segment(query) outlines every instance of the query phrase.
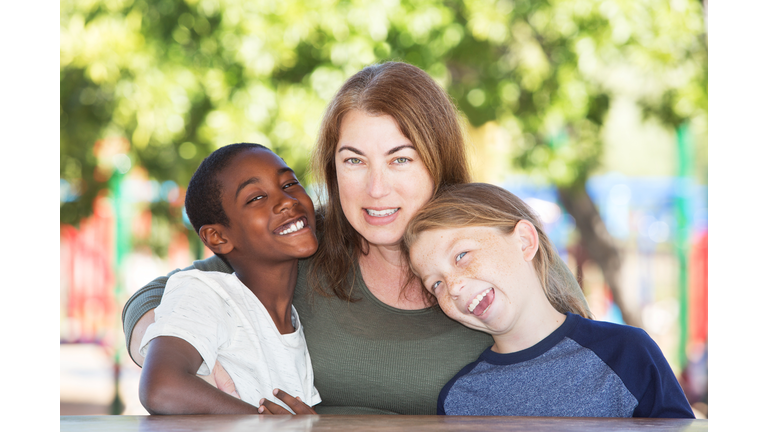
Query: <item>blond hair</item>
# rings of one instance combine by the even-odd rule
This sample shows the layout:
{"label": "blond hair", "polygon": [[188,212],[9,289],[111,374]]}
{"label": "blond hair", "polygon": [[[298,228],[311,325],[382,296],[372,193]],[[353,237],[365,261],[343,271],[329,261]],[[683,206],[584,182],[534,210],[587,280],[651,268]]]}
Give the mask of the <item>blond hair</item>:
{"label": "blond hair", "polygon": [[483,183],[472,183],[442,188],[437,195],[416,214],[407,226],[402,245],[403,251],[408,257],[408,251],[422,232],[438,229],[466,227],[494,227],[506,234],[512,233],[520,220],[526,220],[533,224],[539,237],[539,248],[533,262],[538,278],[549,301],[556,310],[562,313],[571,312],[587,318],[592,318],[591,314],[581,298],[573,292],[569,270],[560,265],[557,252],[546,234],[538,217],[528,205],[521,199],[503,188]]}
{"label": "blond hair", "polygon": [[447,94],[427,73],[415,66],[398,62],[387,62],[366,67],[345,82],[327,108],[321,124],[318,140],[311,159],[311,170],[318,182],[323,184],[327,202],[318,211],[322,218],[320,228],[322,239],[309,273],[308,281],[313,289],[323,294],[336,296],[344,300],[352,300],[352,285],[348,277],[359,256],[368,252],[367,245],[361,235],[355,231],[344,215],[341,204],[336,174],[335,154],[340,135],[340,128],[343,117],[351,111],[356,110],[372,115],[389,115],[394,119],[403,135],[411,141],[431,176],[436,190],[442,186],[469,182],[471,177],[466,150],[464,129],[457,109]]}

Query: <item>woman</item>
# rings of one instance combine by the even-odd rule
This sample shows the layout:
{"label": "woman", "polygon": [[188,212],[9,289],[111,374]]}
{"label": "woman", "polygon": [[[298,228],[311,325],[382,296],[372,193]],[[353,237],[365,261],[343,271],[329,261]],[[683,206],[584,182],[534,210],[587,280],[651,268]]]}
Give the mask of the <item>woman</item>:
{"label": "woman", "polygon": [[[420,282],[413,277],[398,245],[411,218],[442,186],[470,182],[465,143],[458,112],[443,89],[423,71],[409,64],[391,62],[367,67],[349,79],[336,94],[325,114],[312,160],[313,170],[326,190],[327,198],[318,227],[319,249],[312,259],[300,261],[294,304],[302,321],[315,374],[315,384],[324,402],[314,408],[321,414],[435,414],[438,392],[449,379],[493,342],[489,335],[466,328],[446,317],[422,291]],[[140,364],[137,347],[146,328],[153,320],[152,310],[159,304],[167,277],[158,278],[140,290],[128,301],[123,312],[124,330],[132,358]],[[224,262],[214,257],[193,263],[195,269],[232,272]],[[583,298],[575,279],[571,286]]]}

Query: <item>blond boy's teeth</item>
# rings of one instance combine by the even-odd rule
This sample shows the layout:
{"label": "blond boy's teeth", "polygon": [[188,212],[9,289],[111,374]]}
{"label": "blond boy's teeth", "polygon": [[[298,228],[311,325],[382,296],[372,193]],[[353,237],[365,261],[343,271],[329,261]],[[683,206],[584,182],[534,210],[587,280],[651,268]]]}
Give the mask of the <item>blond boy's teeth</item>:
{"label": "blond boy's teeth", "polygon": [[394,209],[381,210],[381,211],[369,209],[365,209],[367,213],[371,216],[378,217],[385,217],[394,214],[397,210],[398,212],[398,208],[392,208]]}
{"label": "blond boy's teeth", "polygon": [[286,229],[280,232],[279,235],[284,235],[295,232],[303,228],[304,224],[303,220],[300,220],[293,223]]}
{"label": "blond boy's teeth", "polygon": [[477,306],[483,299],[491,290],[491,288],[488,288],[488,289],[481,293],[476,296],[471,303],[468,308],[469,312],[472,313]]}

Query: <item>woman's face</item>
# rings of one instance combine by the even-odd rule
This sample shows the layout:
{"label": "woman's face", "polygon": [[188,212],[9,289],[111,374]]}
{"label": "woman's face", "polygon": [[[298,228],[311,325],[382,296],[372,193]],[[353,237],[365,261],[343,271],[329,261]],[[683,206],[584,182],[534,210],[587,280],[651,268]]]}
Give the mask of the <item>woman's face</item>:
{"label": "woman's face", "polygon": [[342,208],[346,217],[354,229],[373,246],[397,246],[401,240],[407,225],[416,212],[431,198],[435,186],[431,176],[412,143],[401,133],[395,120],[389,115],[372,116],[355,109],[344,116],[341,123],[340,136],[335,155],[336,171]]}

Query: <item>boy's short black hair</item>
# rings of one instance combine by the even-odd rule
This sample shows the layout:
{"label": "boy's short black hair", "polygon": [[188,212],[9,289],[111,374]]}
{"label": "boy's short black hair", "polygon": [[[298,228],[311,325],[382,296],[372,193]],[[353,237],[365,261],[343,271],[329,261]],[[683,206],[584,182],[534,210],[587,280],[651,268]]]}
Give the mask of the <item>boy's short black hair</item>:
{"label": "boy's short black hair", "polygon": [[187,215],[197,234],[203,225],[214,224],[221,224],[229,227],[229,219],[222,206],[222,185],[218,178],[219,173],[229,166],[235,156],[244,151],[257,148],[272,151],[263,145],[250,143],[238,143],[228,145],[217,149],[204,159],[191,178],[185,195],[185,207]]}

